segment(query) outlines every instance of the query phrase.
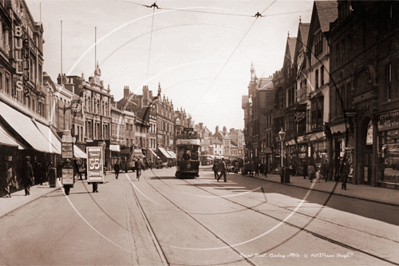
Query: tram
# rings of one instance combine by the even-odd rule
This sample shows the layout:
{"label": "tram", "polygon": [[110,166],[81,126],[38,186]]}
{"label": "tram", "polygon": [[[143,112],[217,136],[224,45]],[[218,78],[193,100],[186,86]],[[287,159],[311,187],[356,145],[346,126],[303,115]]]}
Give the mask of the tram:
{"label": "tram", "polygon": [[177,136],[176,142],[177,152],[177,164],[175,177],[180,178],[194,178],[199,176],[199,167],[200,161],[199,154],[200,140],[198,135],[195,131],[194,133],[192,128],[185,128],[183,132]]}

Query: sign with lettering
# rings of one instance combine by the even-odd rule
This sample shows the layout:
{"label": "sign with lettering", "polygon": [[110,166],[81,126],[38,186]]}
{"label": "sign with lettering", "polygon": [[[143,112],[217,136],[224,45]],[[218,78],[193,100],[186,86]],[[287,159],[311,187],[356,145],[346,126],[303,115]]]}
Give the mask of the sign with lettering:
{"label": "sign with lettering", "polygon": [[62,142],[61,145],[62,145],[61,148],[62,149],[61,152],[62,158],[66,159],[70,159],[73,158],[74,153],[73,152],[73,143],[71,142]]}
{"label": "sign with lettering", "polygon": [[200,139],[177,139],[176,141],[176,145],[200,145]]}
{"label": "sign with lettering", "polygon": [[86,147],[87,159],[87,172],[88,182],[104,182],[103,161],[103,148],[100,146],[95,146],[93,147]]}
{"label": "sign with lettering", "polygon": [[65,185],[73,185],[74,183],[74,181],[73,168],[63,168],[62,171],[62,184]]}

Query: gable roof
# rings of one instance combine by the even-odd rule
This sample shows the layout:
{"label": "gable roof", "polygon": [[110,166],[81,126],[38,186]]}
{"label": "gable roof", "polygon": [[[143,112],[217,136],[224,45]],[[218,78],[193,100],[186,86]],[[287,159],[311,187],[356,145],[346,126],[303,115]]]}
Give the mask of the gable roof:
{"label": "gable roof", "polygon": [[289,45],[290,59],[293,60],[294,58],[295,49],[297,41],[296,37],[288,37],[287,40],[287,44]]}
{"label": "gable roof", "polygon": [[299,24],[298,33],[298,37],[301,44],[302,45],[306,45],[307,43],[309,32],[310,27],[310,23],[301,23]]}
{"label": "gable roof", "polygon": [[320,24],[321,31],[324,32],[328,32],[330,29],[330,23],[335,21],[338,17],[338,2],[336,1],[315,1],[314,3],[314,7],[313,12],[317,12],[318,19]]}
{"label": "gable roof", "polygon": [[[283,63],[283,67],[282,69],[290,68],[293,65],[294,61],[296,42],[296,37],[287,37],[286,47],[284,57]],[[288,63],[288,67],[287,65]]]}
{"label": "gable roof", "polygon": [[258,90],[264,90],[268,89],[273,88],[273,86],[272,77],[270,78],[261,78],[259,79]]}

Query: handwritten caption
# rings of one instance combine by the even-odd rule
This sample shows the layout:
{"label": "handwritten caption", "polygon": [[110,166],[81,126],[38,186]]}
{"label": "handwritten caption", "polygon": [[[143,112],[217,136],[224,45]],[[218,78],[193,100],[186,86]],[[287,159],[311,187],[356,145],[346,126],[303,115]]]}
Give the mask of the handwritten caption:
{"label": "handwritten caption", "polygon": [[289,258],[339,258],[346,259],[352,257],[354,253],[350,252],[348,252],[344,254],[339,253],[335,254],[320,253],[308,254],[304,254],[302,255],[298,253],[280,254],[282,253],[268,253],[260,254],[256,253],[248,254],[240,254],[240,257],[245,258],[254,258],[258,257],[271,258],[282,258],[280,259]]}

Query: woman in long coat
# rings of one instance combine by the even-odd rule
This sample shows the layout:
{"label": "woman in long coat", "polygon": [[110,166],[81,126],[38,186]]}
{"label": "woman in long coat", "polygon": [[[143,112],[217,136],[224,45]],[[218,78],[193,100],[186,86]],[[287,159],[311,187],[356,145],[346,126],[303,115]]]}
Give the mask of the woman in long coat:
{"label": "woman in long coat", "polygon": [[22,165],[21,170],[21,180],[25,190],[25,196],[30,195],[30,188],[34,183],[34,174],[32,166],[29,161],[29,157],[26,157],[26,158]]}

